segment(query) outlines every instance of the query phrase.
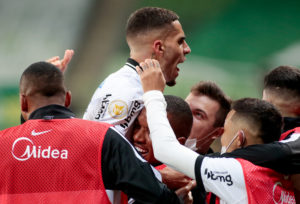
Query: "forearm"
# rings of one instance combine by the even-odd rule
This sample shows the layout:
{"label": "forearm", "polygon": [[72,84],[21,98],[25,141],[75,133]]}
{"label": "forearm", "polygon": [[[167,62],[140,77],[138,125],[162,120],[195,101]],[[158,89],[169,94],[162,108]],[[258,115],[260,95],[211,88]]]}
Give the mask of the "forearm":
{"label": "forearm", "polygon": [[150,91],[145,93],[143,97],[147,112],[147,119],[155,157],[160,161],[194,179],[195,179],[195,175],[194,170],[195,162],[198,154],[187,148],[183,146],[178,142],[174,133],[170,125],[166,115],[166,106],[165,101],[163,95],[160,91]]}

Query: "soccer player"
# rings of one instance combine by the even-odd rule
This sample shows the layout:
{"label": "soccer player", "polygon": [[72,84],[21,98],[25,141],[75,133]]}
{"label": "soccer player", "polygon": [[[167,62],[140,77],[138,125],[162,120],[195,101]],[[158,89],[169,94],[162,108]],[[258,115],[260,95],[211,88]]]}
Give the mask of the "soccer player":
{"label": "soccer player", "polygon": [[[280,66],[270,71],[265,77],[264,82],[263,99],[273,104],[281,113],[284,118],[284,129],[282,134],[280,140],[288,139],[294,137],[294,135],[300,133],[300,69],[295,67],[287,66]],[[300,202],[300,174],[296,174],[292,176],[294,183],[297,201]]]}
{"label": "soccer player", "polygon": [[212,152],[210,146],[214,140],[222,135],[224,128],[223,128],[225,119],[230,109],[230,101],[221,89],[214,82],[208,81],[201,81],[194,85],[185,100],[189,105],[192,111],[193,117],[193,124],[191,133],[186,142],[186,146],[200,154],[206,154]]}
{"label": "soccer player", "polygon": [[129,130],[135,119],[144,106],[142,98],[143,92],[142,86],[138,75],[135,68],[138,64],[148,58],[157,59],[161,65],[165,77],[169,86],[175,85],[179,72],[178,64],[185,62],[186,57],[191,51],[185,40],[185,34],[179,21],[179,17],[175,12],[162,8],[146,7],[137,10],[131,14],[127,22],[126,31],[126,38],[130,51],[130,57],[122,68],[116,72],[108,76],[99,86],[95,92],[85,113],[83,118],[94,121],[103,121],[112,124],[124,135]]}
{"label": "soccer player", "polygon": [[255,164],[273,169],[284,174],[293,174],[292,177],[295,189],[295,195],[298,202],[300,202],[300,155],[299,151],[300,145],[299,133],[300,121],[300,94],[299,90],[300,84],[300,71],[298,68],[289,66],[279,66],[268,73],[264,78],[263,100],[265,100],[273,104],[282,114],[284,121],[284,125],[283,132],[280,139],[280,142],[275,142],[270,144],[251,146],[243,149],[239,149],[231,153],[221,155],[227,157],[242,158],[252,162]]}
{"label": "soccer player", "polygon": [[[179,97],[170,95],[164,95],[167,105],[167,116],[171,126],[175,134],[177,139],[181,144],[185,144],[185,142],[189,135],[193,122],[192,114],[190,109],[188,105],[184,100]],[[162,164],[154,158],[152,145],[150,137],[150,134],[147,122],[146,112],[146,108],[143,108],[133,125],[133,134],[131,139],[134,146],[137,150],[143,157],[146,160],[152,165],[156,166]]]}
{"label": "soccer player", "polygon": [[[160,172],[162,176],[162,182],[166,184],[169,188],[175,190],[184,186],[188,184],[192,180],[183,174],[163,165],[155,159],[153,152],[152,143],[150,138],[150,134],[147,122],[146,111],[144,107],[133,124],[133,134],[130,140],[137,150],[143,157],[147,161],[152,165],[156,167]],[[190,133],[191,128],[193,123],[193,119],[191,111],[188,105],[184,100],[179,97],[171,95],[164,95],[167,105],[167,116],[172,128],[174,131],[178,141],[183,145]]]}
{"label": "soccer player", "polygon": [[[0,180],[0,203],[105,203],[116,203],[115,198],[109,197],[105,190],[121,190],[138,202],[147,203],[179,203],[178,196],[157,180],[153,173],[151,168],[138,154],[125,138],[121,137],[117,131],[109,124],[90,121],[75,118],[74,114],[67,108],[71,101],[71,93],[64,88],[62,72],[53,65],[45,62],[39,62],[31,65],[23,72],[20,82],[20,102],[22,115],[26,122],[21,125],[0,131],[1,146],[0,152],[2,156],[0,172],[2,176]],[[126,199],[121,203],[127,203]]]}
{"label": "soccer player", "polygon": [[[220,137],[223,133],[224,129],[224,122],[227,115],[230,109],[230,104],[231,102],[218,85],[213,82],[209,81],[200,81],[192,87],[188,95],[185,100],[189,105],[192,111],[193,117],[193,124],[191,133],[184,145],[200,154],[205,154],[213,152],[210,146],[215,139]],[[203,202],[204,198],[206,197],[206,193],[201,189],[195,187],[192,191],[193,197],[193,202],[198,204]]]}

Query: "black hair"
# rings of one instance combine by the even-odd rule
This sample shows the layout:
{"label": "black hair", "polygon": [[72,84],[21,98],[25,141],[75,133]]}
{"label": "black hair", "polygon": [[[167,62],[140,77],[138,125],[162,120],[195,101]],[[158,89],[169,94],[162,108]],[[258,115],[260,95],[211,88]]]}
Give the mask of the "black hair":
{"label": "black hair", "polygon": [[243,118],[248,122],[255,125],[257,128],[258,134],[257,136],[261,138],[264,143],[268,143],[279,140],[281,134],[282,122],[282,118],[278,110],[270,103],[266,101],[260,99],[250,98],[243,98],[233,102],[232,108],[235,112],[233,119],[239,119]]}
{"label": "black hair", "polygon": [[66,91],[63,82],[64,79],[63,74],[57,67],[49,63],[41,61],[42,62],[37,62],[32,64],[27,68],[26,68],[21,77],[20,82],[20,92],[25,93],[29,94],[27,95],[32,95],[39,94],[46,97],[50,97],[59,94],[65,94]]}
{"label": "black hair", "polygon": [[172,22],[179,19],[179,16],[174,12],[173,11],[162,8],[154,7],[146,7],[139,9],[132,13],[129,18],[127,22],[126,31],[126,37],[135,36],[140,33],[155,29],[160,29],[171,25]]}
{"label": "black hair", "polygon": [[291,96],[296,96],[300,97],[300,69],[290,66],[279,66],[268,73],[264,78],[264,89],[268,89],[282,93],[288,91],[293,95]]}
{"label": "black hair", "polygon": [[169,117],[170,124],[174,132],[177,137],[183,137],[187,138],[189,136],[192,126],[193,122],[193,118],[192,113],[188,104],[181,98],[176,96],[170,95],[164,95],[167,105],[167,106],[166,110]]}

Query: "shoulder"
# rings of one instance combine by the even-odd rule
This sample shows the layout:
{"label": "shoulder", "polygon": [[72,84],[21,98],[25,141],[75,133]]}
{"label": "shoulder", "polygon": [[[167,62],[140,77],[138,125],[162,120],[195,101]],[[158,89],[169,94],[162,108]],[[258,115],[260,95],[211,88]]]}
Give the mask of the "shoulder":
{"label": "shoulder", "polygon": [[106,96],[112,98],[119,98],[124,100],[128,100],[128,99],[137,97],[141,98],[143,91],[141,83],[139,77],[135,71],[131,68],[126,65],[116,72],[108,76],[98,88],[94,94],[93,99],[95,99]]}
{"label": "shoulder", "polygon": [[113,85],[117,86],[121,84],[125,84],[132,87],[136,87],[136,86],[138,83],[141,87],[141,83],[138,75],[136,71],[132,68],[126,65],[125,64],[122,68],[115,72],[111,74],[105,79],[103,85],[102,83],[102,87],[110,86],[110,85],[114,86]]}

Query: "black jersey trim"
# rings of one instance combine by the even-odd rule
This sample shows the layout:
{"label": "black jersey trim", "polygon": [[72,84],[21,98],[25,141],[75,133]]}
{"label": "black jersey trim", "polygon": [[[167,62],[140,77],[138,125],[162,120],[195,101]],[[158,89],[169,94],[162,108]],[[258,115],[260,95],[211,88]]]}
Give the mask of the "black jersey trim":
{"label": "black jersey trim", "polygon": [[195,165],[195,170],[194,168],[196,180],[197,184],[197,186],[201,191],[205,191],[201,175],[201,168],[204,157],[205,156],[199,155],[196,160]]}
{"label": "black jersey trim", "polygon": [[128,58],[127,61],[126,65],[127,65],[135,71],[137,72],[136,68],[134,67],[139,66],[143,71],[142,67],[140,67],[139,63],[133,59],[132,58]]}

